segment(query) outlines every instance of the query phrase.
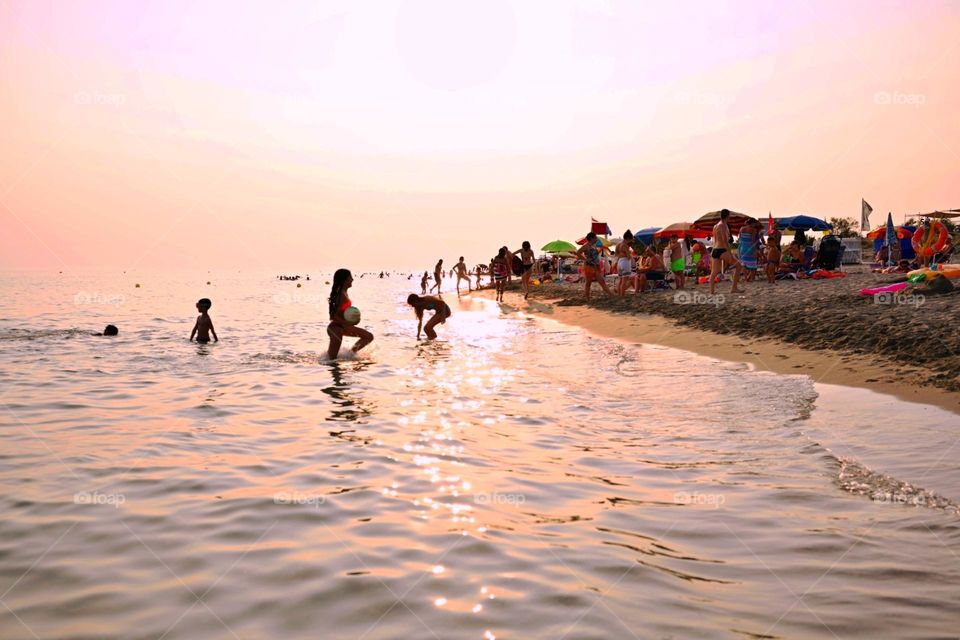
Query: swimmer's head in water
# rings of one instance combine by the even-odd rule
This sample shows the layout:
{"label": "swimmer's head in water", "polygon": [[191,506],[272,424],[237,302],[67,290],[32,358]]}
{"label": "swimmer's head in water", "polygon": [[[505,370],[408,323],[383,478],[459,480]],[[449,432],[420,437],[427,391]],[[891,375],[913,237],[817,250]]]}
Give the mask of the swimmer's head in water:
{"label": "swimmer's head in water", "polygon": [[118,329],[115,325],[109,324],[105,328],[103,332],[103,336],[118,336]]}
{"label": "swimmer's head in water", "polygon": [[212,301],[207,298],[203,298],[197,301],[196,307],[202,312],[208,312],[212,306]]}

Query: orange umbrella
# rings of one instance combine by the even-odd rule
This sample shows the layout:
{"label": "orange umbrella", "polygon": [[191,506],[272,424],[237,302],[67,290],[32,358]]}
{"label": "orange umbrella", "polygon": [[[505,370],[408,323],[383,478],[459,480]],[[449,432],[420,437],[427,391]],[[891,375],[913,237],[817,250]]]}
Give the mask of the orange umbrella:
{"label": "orange umbrella", "polygon": [[[883,225],[868,233],[866,237],[870,239],[880,239],[885,238],[887,226]],[[897,226],[895,229],[898,239],[911,238],[914,233],[902,226]]]}

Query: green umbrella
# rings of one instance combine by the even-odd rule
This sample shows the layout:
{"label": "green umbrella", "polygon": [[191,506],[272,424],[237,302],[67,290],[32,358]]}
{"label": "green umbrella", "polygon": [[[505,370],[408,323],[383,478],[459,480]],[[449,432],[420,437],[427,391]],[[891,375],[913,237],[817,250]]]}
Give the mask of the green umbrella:
{"label": "green umbrella", "polygon": [[577,246],[566,241],[559,240],[555,240],[543,246],[541,250],[550,253],[576,252]]}

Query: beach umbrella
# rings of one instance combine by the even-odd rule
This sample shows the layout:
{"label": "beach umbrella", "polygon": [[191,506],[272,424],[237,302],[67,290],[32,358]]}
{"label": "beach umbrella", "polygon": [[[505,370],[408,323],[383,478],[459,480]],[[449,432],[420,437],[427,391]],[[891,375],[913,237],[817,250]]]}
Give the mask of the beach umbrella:
{"label": "beach umbrella", "polygon": [[892,217],[892,212],[888,212],[888,218],[886,228],[885,243],[888,248],[888,264],[893,265],[893,248],[898,242]]}
{"label": "beach umbrella", "polygon": [[652,243],[656,233],[662,228],[658,227],[650,227],[641,229],[634,233],[634,241],[648,245]]}
{"label": "beach umbrella", "polygon": [[[720,220],[722,210],[708,213],[702,216],[694,222],[694,228],[712,233],[712,229]],[[727,223],[732,235],[738,235],[741,227],[748,221],[755,220],[751,216],[733,211],[729,211],[729,217]]]}
{"label": "beach umbrella", "polygon": [[[885,224],[867,233],[866,238],[874,240],[886,238],[887,228]],[[911,229],[903,226],[896,226],[895,231],[897,239],[912,238],[913,232]]]}
{"label": "beach umbrella", "polygon": [[[613,246],[614,242],[604,237],[598,236],[596,240],[597,246],[601,246],[607,248]],[[577,239],[577,244],[582,246],[587,243],[586,237],[584,237],[578,240]]]}
{"label": "beach umbrella", "polygon": [[703,238],[708,236],[709,232],[694,227],[693,223],[682,222],[680,223],[674,223],[658,231],[653,235],[657,238],[668,238],[674,236],[680,237]]}
{"label": "beach umbrella", "polygon": [[554,253],[575,252],[578,248],[573,244],[566,241],[559,240],[555,240],[544,245],[541,250],[550,253]]}
{"label": "beach umbrella", "polygon": [[960,210],[948,210],[946,211],[936,211],[931,213],[917,214],[920,216],[930,218],[936,218],[940,219],[953,218],[960,217]]}
{"label": "beach umbrella", "polygon": [[802,215],[796,215],[794,216],[776,218],[777,222],[782,229],[788,229],[808,231],[808,230],[821,231],[832,230],[833,226],[824,220],[812,216]]}

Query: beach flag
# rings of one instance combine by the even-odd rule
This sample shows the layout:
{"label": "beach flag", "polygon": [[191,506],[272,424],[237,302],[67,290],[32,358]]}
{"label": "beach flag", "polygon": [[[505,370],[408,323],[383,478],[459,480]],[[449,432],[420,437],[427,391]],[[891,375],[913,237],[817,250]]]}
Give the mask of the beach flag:
{"label": "beach flag", "polygon": [[870,230],[869,217],[873,209],[863,198],[862,201],[861,224],[861,232],[867,232]]}
{"label": "beach flag", "polygon": [[768,236],[772,234],[773,232],[773,226],[774,222],[772,217],[772,213],[768,211],[768,215],[767,234]]}
{"label": "beach flag", "polygon": [[888,218],[886,228],[885,241],[888,251],[888,266],[893,265],[893,251],[898,241],[895,227],[893,221],[892,212],[888,212]]}
{"label": "beach flag", "polygon": [[599,222],[595,219],[591,217],[591,231],[599,235],[612,235],[612,232],[606,222]]}

